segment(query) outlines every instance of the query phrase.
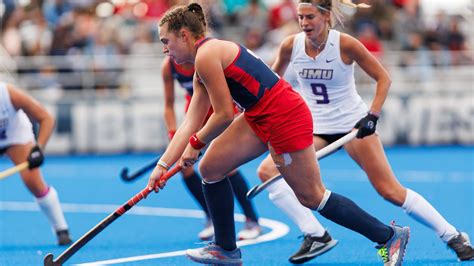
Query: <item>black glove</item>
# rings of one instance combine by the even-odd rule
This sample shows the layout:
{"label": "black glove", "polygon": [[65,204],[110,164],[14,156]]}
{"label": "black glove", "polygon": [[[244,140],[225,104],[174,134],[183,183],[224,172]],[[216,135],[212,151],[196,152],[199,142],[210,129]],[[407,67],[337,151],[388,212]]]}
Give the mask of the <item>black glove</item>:
{"label": "black glove", "polygon": [[28,168],[31,169],[36,168],[42,165],[44,158],[43,153],[41,149],[38,145],[35,145],[31,150],[27,160],[29,164]]}
{"label": "black glove", "polygon": [[356,136],[358,138],[363,138],[370,135],[374,134],[376,130],[376,126],[378,118],[379,117],[373,114],[369,113],[365,116],[365,117],[358,121],[354,127],[359,129]]}

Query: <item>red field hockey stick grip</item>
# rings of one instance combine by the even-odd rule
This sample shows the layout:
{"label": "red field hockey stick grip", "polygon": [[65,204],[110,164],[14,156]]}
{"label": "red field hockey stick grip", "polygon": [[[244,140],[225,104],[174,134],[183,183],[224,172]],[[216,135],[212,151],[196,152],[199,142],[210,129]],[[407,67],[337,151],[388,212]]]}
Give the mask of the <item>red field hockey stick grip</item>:
{"label": "red field hockey stick grip", "polygon": [[[146,187],[129,200],[126,204],[123,205],[115,211],[117,214],[122,215],[131,208],[144,198],[146,198],[149,193],[153,191]],[[160,181],[165,181],[165,182],[173,176],[178,172],[182,170],[182,167],[178,166],[176,166],[164,174],[160,179]]]}

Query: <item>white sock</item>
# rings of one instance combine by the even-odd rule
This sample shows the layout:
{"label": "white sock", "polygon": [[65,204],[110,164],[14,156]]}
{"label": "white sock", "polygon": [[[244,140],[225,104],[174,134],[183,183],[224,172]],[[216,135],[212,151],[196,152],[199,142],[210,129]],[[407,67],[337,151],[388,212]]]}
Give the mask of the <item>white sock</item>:
{"label": "white sock", "polygon": [[447,222],[444,218],[425,198],[414,191],[407,189],[407,195],[405,201],[402,206],[406,213],[414,219],[435,231],[438,235],[444,242],[448,242],[451,238],[458,235],[456,228]]}
{"label": "white sock", "polygon": [[52,226],[55,231],[68,229],[68,226],[65,220],[59,201],[58,197],[57,192],[54,187],[50,187],[48,193],[44,196],[40,198],[35,198],[42,211],[47,217]]}
{"label": "white sock", "polygon": [[320,237],[324,235],[325,231],[323,227],[319,222],[314,215],[311,210],[303,206],[298,200],[292,189],[290,187],[285,181],[286,180],[282,179],[276,182],[268,187],[267,189],[269,192],[269,199],[289,217],[299,228],[305,235],[308,234],[312,236]]}

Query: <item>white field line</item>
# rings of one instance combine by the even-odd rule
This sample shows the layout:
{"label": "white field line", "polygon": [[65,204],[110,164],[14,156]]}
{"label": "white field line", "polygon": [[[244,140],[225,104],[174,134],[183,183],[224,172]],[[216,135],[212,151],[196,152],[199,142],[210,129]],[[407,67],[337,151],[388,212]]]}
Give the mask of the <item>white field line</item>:
{"label": "white field line", "polygon": [[[196,218],[201,219],[205,217],[204,212],[197,210],[150,207],[136,206],[126,213],[127,215],[160,216],[173,217]],[[252,245],[277,239],[286,235],[289,231],[289,227],[285,224],[278,221],[265,218],[260,218],[259,223],[262,227],[266,227],[270,229],[268,233],[261,235],[257,239],[238,241],[236,245],[241,246]],[[169,252],[143,255],[84,263],[79,265],[107,265],[155,259],[185,255],[185,250],[178,250]],[[78,213],[105,213],[109,214],[117,209],[120,205],[98,204],[84,204],[62,203],[61,206],[65,212]],[[0,201],[0,211],[40,211],[38,205],[34,202]],[[245,216],[241,214],[235,214],[235,220],[239,222],[245,222]]]}

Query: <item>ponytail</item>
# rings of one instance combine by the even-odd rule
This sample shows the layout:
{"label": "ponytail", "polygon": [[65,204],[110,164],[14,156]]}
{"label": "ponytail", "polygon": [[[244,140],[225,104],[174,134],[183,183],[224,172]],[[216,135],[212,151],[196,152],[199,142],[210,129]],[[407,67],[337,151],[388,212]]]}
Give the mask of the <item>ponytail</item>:
{"label": "ponytail", "polygon": [[371,6],[367,4],[363,3],[357,4],[353,3],[352,0],[340,0],[341,2],[341,4],[346,5],[350,7],[357,8],[370,8]]}
{"label": "ponytail", "polygon": [[352,3],[352,0],[299,0],[299,3],[306,3],[310,4],[314,6],[320,10],[320,12],[330,12],[330,27],[334,27],[337,25],[343,26],[343,20],[344,16],[340,9],[340,5],[344,5],[348,6],[352,8],[368,8],[371,6],[363,3],[359,4]]}
{"label": "ponytail", "polygon": [[197,3],[190,3],[187,7],[187,9],[188,11],[193,13],[197,15],[199,20],[201,21],[204,26],[207,26],[207,24],[204,13],[203,8]]}

